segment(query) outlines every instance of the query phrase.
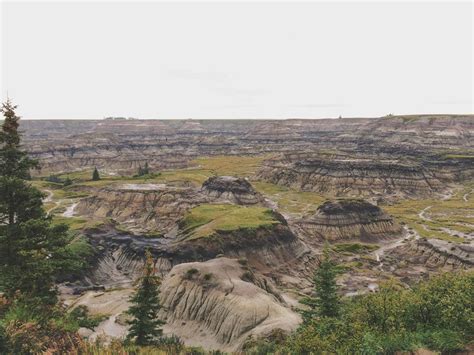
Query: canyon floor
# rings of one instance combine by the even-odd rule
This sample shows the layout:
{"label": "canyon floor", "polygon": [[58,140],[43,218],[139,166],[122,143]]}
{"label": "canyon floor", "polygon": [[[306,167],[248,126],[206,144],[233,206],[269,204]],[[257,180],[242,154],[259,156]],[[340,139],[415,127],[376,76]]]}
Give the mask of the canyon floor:
{"label": "canyon floor", "polygon": [[[343,298],[376,291],[381,282],[394,278],[406,287],[439,272],[471,269],[474,265],[474,116],[425,115],[332,120],[200,121],[103,120],[99,121],[24,121],[25,148],[40,161],[42,168],[33,176],[33,183],[45,193],[44,206],[55,222],[68,224],[80,247],[88,250],[90,268],[80,277],[64,281],[59,286],[63,300],[70,308],[85,304],[92,314],[102,314],[105,320],[93,331],[83,330],[88,339],[122,337],[126,334],[128,300],[141,271],[145,249],[152,251],[162,281],[161,298],[164,307],[161,316],[166,321],[165,334],[177,334],[186,344],[232,352],[241,350],[250,339],[269,336],[277,330],[289,333],[300,324],[300,300],[312,291],[311,280],[325,243],[330,243],[333,256],[340,268],[338,282]],[[91,179],[94,167],[98,168],[101,178],[98,182]],[[150,172],[142,176],[136,174],[147,163]]]}

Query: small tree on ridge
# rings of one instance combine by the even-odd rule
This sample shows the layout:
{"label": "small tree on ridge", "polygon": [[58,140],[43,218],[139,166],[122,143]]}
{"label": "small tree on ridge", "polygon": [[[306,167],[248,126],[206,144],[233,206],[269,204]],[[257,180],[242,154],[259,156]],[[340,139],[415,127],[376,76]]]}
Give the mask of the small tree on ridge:
{"label": "small tree on ridge", "polygon": [[158,318],[158,313],[161,308],[159,298],[159,293],[158,288],[160,284],[159,277],[155,276],[155,271],[154,262],[151,254],[147,249],[146,254],[146,259],[144,273],[141,279],[137,290],[130,300],[132,305],[127,312],[134,317],[128,323],[131,325],[127,339],[132,341],[139,345],[149,345],[155,343],[162,334],[161,326],[165,323]]}

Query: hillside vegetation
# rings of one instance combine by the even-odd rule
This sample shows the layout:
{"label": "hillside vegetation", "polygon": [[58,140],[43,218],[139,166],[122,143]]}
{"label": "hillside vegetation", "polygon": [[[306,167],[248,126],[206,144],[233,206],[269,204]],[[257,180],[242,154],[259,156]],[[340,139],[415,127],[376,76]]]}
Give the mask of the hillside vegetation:
{"label": "hillside vegetation", "polygon": [[185,235],[187,235],[187,239],[195,239],[213,235],[217,231],[229,231],[239,229],[254,229],[260,227],[270,226],[281,222],[275,218],[274,214],[270,209],[262,207],[248,207],[236,205],[224,204],[204,204],[190,210],[181,223],[181,227]]}

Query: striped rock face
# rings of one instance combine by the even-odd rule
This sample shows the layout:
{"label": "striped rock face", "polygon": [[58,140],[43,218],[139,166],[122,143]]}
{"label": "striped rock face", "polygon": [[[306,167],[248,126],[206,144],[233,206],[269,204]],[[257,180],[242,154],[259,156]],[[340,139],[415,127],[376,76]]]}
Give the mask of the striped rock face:
{"label": "striped rock face", "polygon": [[355,239],[359,239],[365,241],[374,241],[380,239],[400,236],[402,232],[402,228],[397,222],[378,207],[360,199],[341,199],[324,202],[317,210],[315,214],[304,218],[298,222],[299,226],[309,235],[311,235],[318,239],[326,239],[332,241]]}
{"label": "striped rock face", "polygon": [[290,161],[268,161],[257,174],[258,178],[265,181],[305,191],[313,191],[333,196],[358,197],[384,196],[411,197],[417,197],[428,196],[443,190],[444,186],[440,180],[432,171],[417,163],[403,163],[393,160],[383,160],[364,158],[353,159],[345,157],[329,157],[317,158],[312,157]]}
{"label": "striped rock face", "polygon": [[246,179],[229,176],[215,176],[210,178],[203,183],[202,190],[203,193],[217,200],[225,201],[240,205],[249,205],[262,204],[264,201],[263,197],[255,191],[253,187]]}

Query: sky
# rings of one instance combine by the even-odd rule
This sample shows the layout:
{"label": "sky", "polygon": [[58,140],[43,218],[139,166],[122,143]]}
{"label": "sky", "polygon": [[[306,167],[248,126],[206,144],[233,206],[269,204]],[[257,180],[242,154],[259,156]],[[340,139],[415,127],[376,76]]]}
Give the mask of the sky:
{"label": "sky", "polygon": [[8,96],[19,105],[19,114],[25,118],[69,119],[114,116],[169,119],[176,118],[216,119],[239,118],[276,118],[375,117],[390,114],[451,113],[473,113],[473,2],[355,2],[228,2],[136,2],[91,1],[35,2],[2,1],[1,8],[1,92],[3,101]]}

